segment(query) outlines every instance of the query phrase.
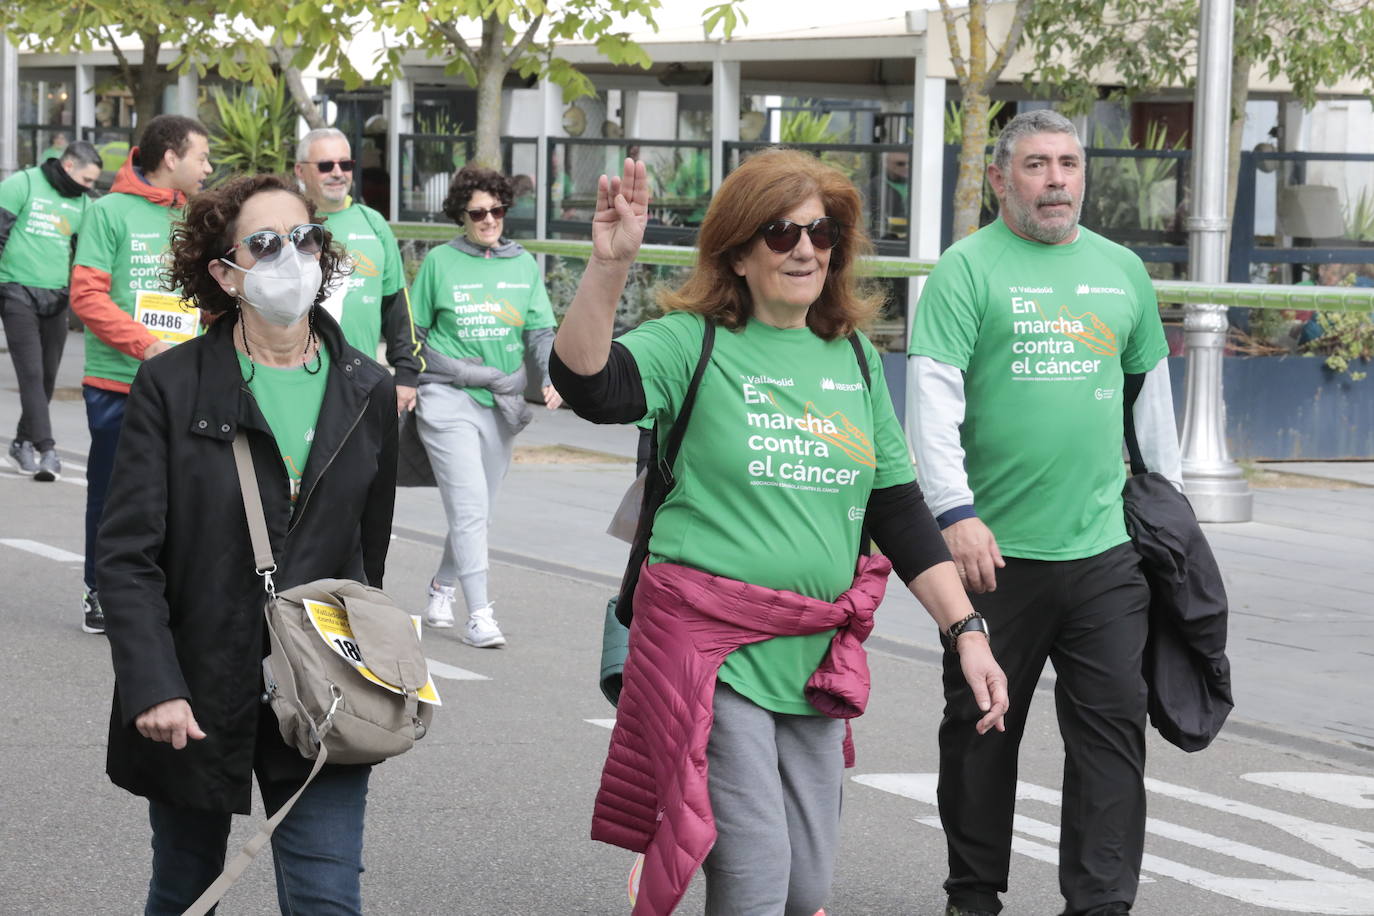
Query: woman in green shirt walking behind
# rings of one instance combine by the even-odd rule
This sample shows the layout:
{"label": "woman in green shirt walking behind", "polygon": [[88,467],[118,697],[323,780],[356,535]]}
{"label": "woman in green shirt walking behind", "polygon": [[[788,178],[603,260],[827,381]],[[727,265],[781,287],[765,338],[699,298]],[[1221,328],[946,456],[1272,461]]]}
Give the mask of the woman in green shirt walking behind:
{"label": "woman in green shirt walking behind", "polygon": [[555,410],[562,401],[548,380],[547,369],[555,322],[538,264],[521,246],[503,237],[504,217],[514,198],[511,179],[493,170],[468,165],[454,176],[443,210],[464,231],[427,255],[411,289],[412,314],[423,357],[416,410],[417,428],[434,471],[447,518],[448,533],[440,565],[431,583],[425,618],[430,627],[453,627],[452,601],[460,585],[469,614],[462,641],[479,648],[504,647],[506,640],[495,620],[489,595],[487,534],[491,508],[511,460],[514,437],[531,419],[523,397],[526,385],[524,359],[527,348],[536,354],[546,406]]}

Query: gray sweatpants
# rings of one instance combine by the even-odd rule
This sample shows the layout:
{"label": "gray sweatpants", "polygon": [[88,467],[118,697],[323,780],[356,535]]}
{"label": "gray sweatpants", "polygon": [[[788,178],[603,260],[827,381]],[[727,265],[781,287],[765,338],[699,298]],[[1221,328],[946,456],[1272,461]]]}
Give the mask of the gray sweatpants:
{"label": "gray sweatpants", "polygon": [[[442,558],[435,580],[442,585],[462,584],[470,611],[485,603],[490,515],[501,482],[510,466],[514,439],[500,419],[495,409],[479,405],[464,391],[443,383],[420,385],[415,413],[421,438],[433,468],[449,527]],[[475,606],[473,591],[480,586],[480,595]]]}
{"label": "gray sweatpants", "polygon": [[707,749],[709,795],[719,837],[703,864],[707,891],[706,916],[812,916],[823,907],[830,892],[837,849],[843,778],[844,721],[827,717],[780,714],[759,707],[723,683],[715,685],[714,718]]}

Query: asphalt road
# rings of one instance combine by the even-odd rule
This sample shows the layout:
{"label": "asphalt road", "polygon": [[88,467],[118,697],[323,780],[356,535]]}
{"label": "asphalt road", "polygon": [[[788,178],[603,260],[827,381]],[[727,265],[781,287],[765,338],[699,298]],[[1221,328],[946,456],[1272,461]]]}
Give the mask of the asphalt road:
{"label": "asphalt road", "polygon": [[[577,467],[517,466],[498,511],[493,589],[509,649],[476,651],[459,643],[455,631],[425,633],[426,652],[447,676],[438,681],[444,702],[429,736],[415,750],[376,769],[370,791],[364,896],[368,912],[402,914],[615,914],[629,911],[624,886],[633,855],[587,839],[592,800],[613,712],[596,688],[601,612],[611,587],[597,559],[617,550],[567,510],[537,509],[520,481],[565,475],[569,500],[602,511],[601,492],[576,486]],[[64,481],[45,485],[0,473],[0,656],[5,666],[5,702],[0,713],[0,914],[140,913],[150,860],[145,804],[108,784],[102,769],[112,676],[105,640],[79,631],[82,490],[79,454],[72,452]],[[1188,756],[1152,737],[1146,876],[1135,913],[1218,916],[1269,913],[1374,914],[1374,758],[1355,748],[1343,752],[1276,727],[1224,734],[1207,752]],[[932,795],[940,680],[931,650],[879,637],[872,655],[874,690],[869,713],[854,726],[859,758],[846,789],[842,854],[829,916],[940,913],[945,850]],[[1037,916],[1060,912],[1055,866],[1061,755],[1050,695],[1043,688],[1030,700],[1034,707],[1022,754],[1022,788],[1007,914]],[[386,584],[396,599],[418,610],[438,555],[438,508],[425,490],[404,494]],[[221,913],[275,913],[271,865],[263,857],[229,894]],[[521,525],[561,531],[562,550],[521,551]],[[239,818],[232,845],[249,837],[257,824]],[[702,911],[698,885],[680,912]],[[1364,695],[1333,697],[1333,702],[1368,704]]]}

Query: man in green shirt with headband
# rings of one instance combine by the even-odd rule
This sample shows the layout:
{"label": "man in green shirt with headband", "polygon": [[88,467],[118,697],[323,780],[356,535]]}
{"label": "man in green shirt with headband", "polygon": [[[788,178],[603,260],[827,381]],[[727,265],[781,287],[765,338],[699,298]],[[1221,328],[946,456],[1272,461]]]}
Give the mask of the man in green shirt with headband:
{"label": "man in green shirt with headband", "polygon": [[91,144],[81,141],[66,146],[59,157],[14,174],[0,184],[0,313],[19,388],[22,414],[8,456],[18,472],[39,481],[60,480],[61,462],[56,452],[49,407],[67,335],[67,303],[72,245],[90,201],[90,190],[102,171],[102,158]]}
{"label": "man in green shirt with headband", "polygon": [[318,128],[307,133],[298,143],[295,173],[302,188],[335,241],[347,251],[351,273],[341,279],[324,302],[324,307],[339,324],[348,343],[372,357],[377,353],[378,342],[385,334],[387,361],[395,368],[398,412],[414,408],[420,363],[399,247],[383,215],[351,197],[355,164],[347,137],[335,128]]}
{"label": "man in green shirt with headband", "polygon": [[1124,404],[1144,385],[1132,415],[1148,465],[1179,485],[1181,470],[1165,358],[1168,352],[1151,280],[1138,256],[1078,224],[1084,188],[1085,156],[1072,123],[1051,110],[1020,113],[1001,132],[987,176],[1000,204],[1000,219],[947,249],[924,286],[914,320],[910,350],[908,423],[921,483],[977,612],[967,623],[988,633],[1013,701],[1004,732],[969,739],[981,714],[966,695],[956,656],[946,654],[938,800],[949,851],[948,916],[988,916],[999,912],[1008,880],[1020,740],[1045,660],[1052,657],[1057,677],[1055,699],[1065,753],[1059,876],[1068,916],[1113,916],[1131,911],[1144,849],[1146,688],[1142,673],[1149,593],[1125,527],[1122,499]]}

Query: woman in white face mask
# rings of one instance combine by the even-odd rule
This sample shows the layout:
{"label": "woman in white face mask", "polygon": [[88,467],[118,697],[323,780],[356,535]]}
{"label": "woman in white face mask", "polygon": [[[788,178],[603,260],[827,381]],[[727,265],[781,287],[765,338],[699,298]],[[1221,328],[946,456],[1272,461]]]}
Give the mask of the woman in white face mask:
{"label": "woman in white face mask", "polygon": [[[338,272],[343,254],[317,224],[311,206],[285,177],[253,176],[233,180],[192,200],[173,232],[166,284],[210,319],[209,331],[146,362],[133,382],[96,552],[117,684],[108,745],[107,770],[115,784],[148,799],[154,859],[146,913],[182,913],[222,870],[231,813],[249,813],[254,773],[268,810],[275,811],[302,785],[310,764],[282,741],[271,708],[261,703],[263,640],[262,587],[258,579],[231,447],[239,434],[249,443],[276,560],[278,590],[320,578],[354,578],[381,587],[389,541],[395,485],[397,419],[392,375],[345,341],[337,325],[318,304]],[[281,912],[359,914],[364,810],[370,767],[330,765],[312,782],[272,837]]]}

